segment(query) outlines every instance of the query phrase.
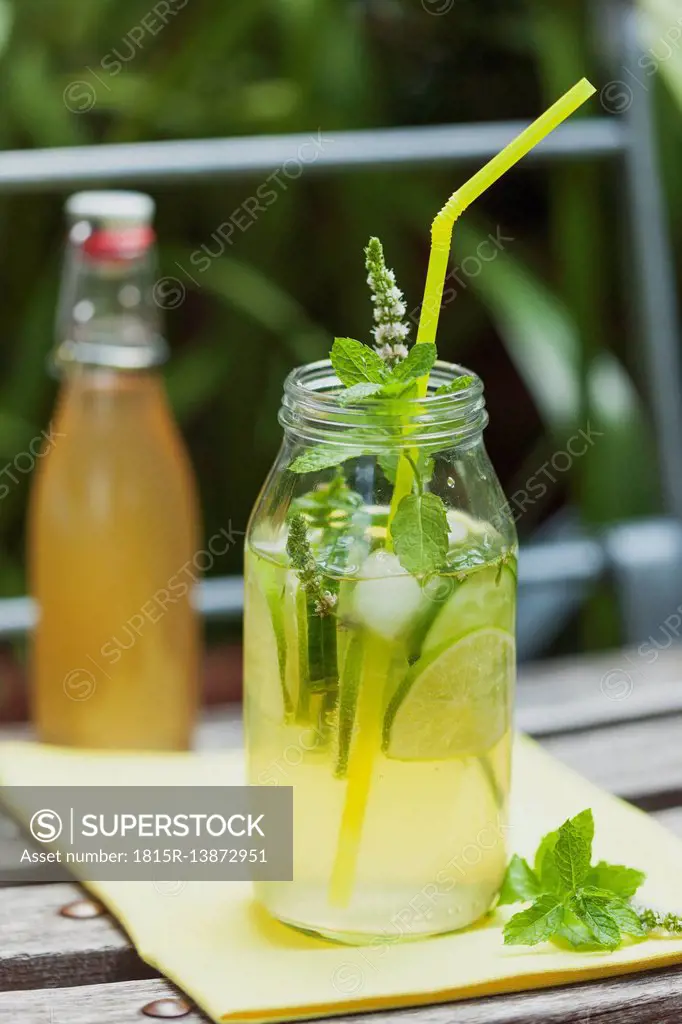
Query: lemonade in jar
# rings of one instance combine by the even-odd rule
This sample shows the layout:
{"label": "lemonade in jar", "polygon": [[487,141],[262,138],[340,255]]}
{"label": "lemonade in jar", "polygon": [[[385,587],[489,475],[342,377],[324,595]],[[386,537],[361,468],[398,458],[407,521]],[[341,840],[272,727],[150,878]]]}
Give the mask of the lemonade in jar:
{"label": "lemonade in jar", "polygon": [[365,253],[374,310],[374,346],[345,338],[335,340],[330,359],[292,371],[286,382],[280,420],[284,429],[283,447],[253,512],[246,544],[245,703],[250,784],[294,787],[294,881],[256,883],[256,895],[274,916],[293,925],[345,942],[365,942],[376,936],[412,938],[462,928],[486,914],[499,890],[505,869],[515,658],[516,535],[482,439],[487,417],[480,378],[461,367],[436,361],[435,344],[408,345],[404,303],[377,239],[372,239]]}

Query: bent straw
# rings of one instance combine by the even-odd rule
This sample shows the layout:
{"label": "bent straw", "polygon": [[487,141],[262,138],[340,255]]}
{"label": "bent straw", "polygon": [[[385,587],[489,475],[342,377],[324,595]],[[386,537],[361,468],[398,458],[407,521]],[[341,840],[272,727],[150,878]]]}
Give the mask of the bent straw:
{"label": "bent straw", "polygon": [[[454,224],[468,206],[594,94],[596,90],[588,80],[582,79],[524,131],[453,194],[434,219],[431,230],[432,241],[416,343],[435,342]],[[360,705],[363,690],[376,687],[378,692],[365,694],[365,699],[358,708],[357,734],[352,743],[349,757],[346,794],[329,891],[329,901],[336,906],[347,906],[352,896],[362,832],[370,789],[377,743],[381,733],[382,697],[380,681],[376,673],[370,672],[367,679],[363,670],[358,701]],[[401,499],[412,492],[413,472],[409,460],[403,451],[400,458],[388,522],[387,547],[391,546],[390,527]],[[428,375],[418,380],[418,397],[425,397],[428,386]]]}
{"label": "bent straw", "polygon": [[[454,225],[463,212],[486,190],[544,139],[597,91],[587,79],[582,79],[454,193],[436,216],[431,227],[432,240],[416,343],[435,342]],[[388,523],[389,529],[401,500],[411,492],[413,476],[411,462],[402,455],[398,467]],[[419,379],[417,387],[418,397],[426,396],[429,379],[427,375]]]}
{"label": "bent straw", "polygon": [[[434,342],[436,333],[454,224],[468,206],[543,140],[597,91],[587,79],[582,79],[453,194],[435,218],[432,225],[432,245],[416,342]],[[426,394],[428,377],[422,377],[419,382],[420,398]]]}

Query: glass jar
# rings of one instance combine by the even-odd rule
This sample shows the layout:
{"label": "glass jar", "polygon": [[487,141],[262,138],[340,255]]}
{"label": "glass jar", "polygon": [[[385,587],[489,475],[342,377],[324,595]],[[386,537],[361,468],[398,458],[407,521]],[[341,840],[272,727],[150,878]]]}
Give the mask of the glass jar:
{"label": "glass jar", "polygon": [[[286,380],[280,420],[285,432],[281,451],[254,508],[246,539],[245,692],[249,784],[288,785],[294,788],[294,881],[256,883],[256,896],[277,919],[340,941],[365,943],[373,937],[411,938],[464,928],[486,913],[499,890],[506,867],[505,829],[509,788],[515,658],[516,534],[481,435],[487,422],[481,379],[456,365],[436,363],[425,398],[344,403],[329,361],[295,369]],[[459,391],[436,395],[435,390],[465,374]]]}

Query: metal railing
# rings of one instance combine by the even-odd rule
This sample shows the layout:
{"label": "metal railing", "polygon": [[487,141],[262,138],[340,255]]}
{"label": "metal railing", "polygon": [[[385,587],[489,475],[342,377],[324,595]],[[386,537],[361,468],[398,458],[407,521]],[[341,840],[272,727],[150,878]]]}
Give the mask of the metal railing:
{"label": "metal railing", "polygon": [[[387,165],[418,166],[441,163],[456,165],[487,161],[527,126],[522,122],[402,128],[336,132],[326,140],[324,132],[233,138],[104,145],[0,153],[0,193],[70,189],[107,184],[162,184],[253,175],[273,171],[296,159],[298,153],[315,138],[320,140],[319,152],[306,168],[306,173],[373,169]],[[540,161],[622,156],[629,150],[629,127],[616,118],[585,119],[561,126],[527,158]]]}

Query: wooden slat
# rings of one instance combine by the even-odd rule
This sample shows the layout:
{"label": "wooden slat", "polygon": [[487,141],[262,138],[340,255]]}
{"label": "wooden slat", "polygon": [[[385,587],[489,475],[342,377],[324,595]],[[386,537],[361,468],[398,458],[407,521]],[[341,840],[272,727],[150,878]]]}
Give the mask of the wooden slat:
{"label": "wooden slat", "polygon": [[[141,1014],[142,1007],[158,999],[178,997],[178,991],[164,979],[122,982],[115,984],[86,984],[77,988],[52,988],[33,991],[10,992],[0,993],[0,1023],[5,1024],[118,1024],[149,1023],[154,1019]],[[208,1018],[195,1008],[191,1013],[178,1019],[184,1024],[205,1024]]]}
{"label": "wooden slat", "polygon": [[[678,1024],[682,1016],[682,972],[668,969],[614,979],[536,991],[405,1010],[336,1017],[340,1024],[588,1024]],[[142,1007],[156,999],[177,997],[177,990],[163,979],[22,992],[0,993],[0,1021],[15,1024],[130,1024],[148,1019],[141,1014]],[[185,1024],[204,1024],[208,1020],[198,1009],[179,1019]]]}
{"label": "wooden slat", "polygon": [[139,959],[125,934],[108,914],[90,919],[71,919],[59,914],[60,907],[84,897],[83,891],[75,884],[51,884],[2,889],[1,895],[0,964],[0,991],[46,988],[58,985],[78,985],[155,976],[155,972]]}
{"label": "wooden slat", "polygon": [[653,664],[635,651],[615,651],[588,658],[580,657],[544,662],[520,668],[517,695],[517,723],[519,728],[536,737],[675,713],[682,713],[682,647],[656,652],[657,658]]}
{"label": "wooden slat", "polygon": [[482,1024],[679,1024],[682,1016],[682,973],[671,970],[666,970],[527,993],[492,997],[454,1004],[422,1007],[409,1010],[339,1018],[345,1024],[358,1024],[361,1020],[369,1024]]}
{"label": "wooden slat", "polygon": [[629,723],[566,735],[546,738],[542,744],[550,753],[601,787],[648,809],[661,809],[682,803],[682,715]]}

